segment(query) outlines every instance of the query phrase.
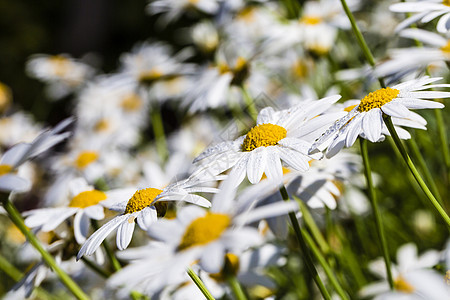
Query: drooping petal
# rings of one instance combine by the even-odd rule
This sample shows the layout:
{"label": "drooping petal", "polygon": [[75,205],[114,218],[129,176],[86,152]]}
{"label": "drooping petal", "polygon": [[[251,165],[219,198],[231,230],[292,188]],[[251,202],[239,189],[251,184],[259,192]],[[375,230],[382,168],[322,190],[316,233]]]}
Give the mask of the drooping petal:
{"label": "drooping petal", "polygon": [[133,234],[135,226],[135,216],[130,215],[127,220],[121,223],[118,227],[116,239],[116,243],[119,250],[123,250],[127,248],[131,241]]}

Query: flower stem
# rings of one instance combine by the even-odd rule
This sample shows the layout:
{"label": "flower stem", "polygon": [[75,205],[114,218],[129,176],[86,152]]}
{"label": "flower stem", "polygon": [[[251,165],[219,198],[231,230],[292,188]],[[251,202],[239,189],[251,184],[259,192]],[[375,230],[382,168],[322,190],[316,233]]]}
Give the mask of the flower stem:
{"label": "flower stem", "polygon": [[82,257],[81,259],[86,266],[87,266],[96,273],[104,278],[108,278],[111,274],[102,269],[97,265],[96,264],[85,257]]}
{"label": "flower stem", "polygon": [[383,255],[386,269],[388,282],[391,289],[393,291],[394,285],[392,274],[391,271],[390,259],[384,233],[383,224],[381,219],[381,215],[378,208],[377,200],[375,190],[373,184],[370,165],[368,152],[367,147],[367,140],[359,137],[360,143],[361,153],[363,161],[364,167],[364,171],[367,183],[367,187],[369,192],[369,197],[372,208],[374,215],[379,238],[380,239]]}
{"label": "flower stem", "polygon": [[162,161],[164,162],[167,160],[169,153],[168,155],[168,150],[167,143],[165,135],[163,123],[161,115],[161,109],[160,105],[155,105],[152,110],[151,113],[151,121],[154,134],[158,153]]}
{"label": "flower stem", "polygon": [[450,218],[434,196],[429,189],[421,177],[414,164],[410,158],[404,146],[398,136],[396,132],[390,116],[384,115],[383,117],[386,125],[394,141],[396,146],[400,152],[409,169],[413,175],[422,190],[435,208],[441,216],[446,223],[449,228],[450,226]]}
{"label": "flower stem", "polygon": [[232,275],[234,276],[229,276],[227,279],[230,286],[237,300],[247,300],[247,298],[243,289],[241,285],[237,279],[236,276]]}
{"label": "flower stem", "polygon": [[447,180],[447,189],[448,187],[448,183],[450,180],[450,158],[449,147],[447,137],[447,133],[444,122],[441,109],[436,109],[434,110],[436,119],[437,126],[440,142],[442,153],[444,158]]}
{"label": "flower stem", "polygon": [[[301,231],[300,225],[296,216],[294,212],[289,212],[289,217],[295,232],[298,241],[302,251],[303,255],[304,261],[311,276],[315,282],[318,288],[324,299],[331,299],[330,295],[326,289],[324,284],[319,276],[312,260],[312,258],[305,241]],[[280,192],[284,201],[290,201],[288,193],[284,185],[280,187]]]}
{"label": "flower stem", "polygon": [[1,195],[3,206],[11,220],[16,226],[25,236],[33,247],[40,253],[43,259],[50,268],[53,269],[60,279],[63,284],[68,288],[77,299],[90,299],[75,282],[59,267],[53,258],[42,246],[39,241],[33,233],[28,229],[23,220],[20,214],[12,202],[8,199],[7,195],[3,194]]}
{"label": "flower stem", "polygon": [[251,96],[247,89],[243,84],[241,87],[241,88],[244,100],[247,106],[246,108],[248,111],[254,122],[256,123],[258,112],[255,105],[254,101]]}
{"label": "flower stem", "polygon": [[189,268],[188,267],[187,272],[190,277],[194,282],[203,294],[207,300],[215,300],[215,299],[206,287],[203,282],[198,276],[192,269],[193,268]]}
{"label": "flower stem", "polygon": [[312,251],[312,252],[321,265],[330,281],[331,284],[335,289],[340,298],[344,300],[348,300],[350,299],[344,290],[341,286],[329,265],[309,234],[305,229],[301,229],[302,231],[302,235]]}
{"label": "flower stem", "polygon": [[[346,14],[351,24],[352,29],[359,45],[361,49],[362,50],[367,62],[373,67],[375,66],[375,61],[371,51],[368,46],[362,34],[357,25],[354,17],[347,4],[345,0],[341,0],[341,3]],[[382,78],[378,78],[379,83],[382,88],[385,88],[386,86],[383,79]]]}

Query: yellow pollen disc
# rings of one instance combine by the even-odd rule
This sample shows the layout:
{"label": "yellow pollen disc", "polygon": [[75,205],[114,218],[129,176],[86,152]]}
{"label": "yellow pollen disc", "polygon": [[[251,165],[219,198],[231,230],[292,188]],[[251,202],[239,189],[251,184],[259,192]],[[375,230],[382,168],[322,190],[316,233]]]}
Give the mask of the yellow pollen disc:
{"label": "yellow pollen disc", "polygon": [[371,110],[371,109],[378,108],[382,107],[384,104],[388,103],[397,97],[397,96],[400,92],[399,90],[386,87],[388,88],[383,88],[371,93],[363,98],[360,103],[358,109],[359,112],[367,112]]}
{"label": "yellow pollen disc", "polygon": [[105,131],[110,127],[109,122],[105,119],[100,119],[94,126],[94,130],[97,132],[101,132]]}
{"label": "yellow pollen disc", "polygon": [[[446,54],[448,54],[446,55],[450,54],[450,40],[448,41],[447,41],[446,45],[443,46],[439,49],[442,51]],[[448,1],[449,3],[450,1],[450,0]]]}
{"label": "yellow pollen disc", "polygon": [[220,282],[221,281],[225,281],[230,275],[235,276],[236,276],[239,270],[240,264],[239,257],[236,255],[232,253],[226,253],[225,256],[224,261],[224,265],[219,273],[210,274],[210,277]]}
{"label": "yellow pollen disc", "polygon": [[450,0],[443,0],[443,2],[442,3],[447,6],[450,6]]}
{"label": "yellow pollen disc", "polygon": [[254,21],[255,13],[255,12],[254,8],[250,6],[243,9],[239,12],[238,13],[236,17],[239,20],[241,20],[249,23],[253,21]]}
{"label": "yellow pollen disc", "polygon": [[94,151],[82,151],[78,156],[75,162],[75,166],[79,169],[83,169],[87,167],[90,164],[98,159],[98,153]]}
{"label": "yellow pollen disc", "polygon": [[231,222],[230,216],[223,214],[208,213],[205,216],[195,219],[187,228],[184,234],[178,247],[178,250],[183,250],[194,246],[203,245],[213,241],[219,238],[223,232],[227,229]]}
{"label": "yellow pollen disc", "polygon": [[129,111],[129,112],[133,111],[137,111],[140,107],[141,109],[142,102],[141,98],[138,95],[134,94],[130,94],[123,99],[120,105],[125,111]]}
{"label": "yellow pollen disc", "polygon": [[6,110],[6,109],[11,103],[12,99],[12,95],[11,91],[8,86],[7,86],[0,82],[0,113]]}
{"label": "yellow pollen disc", "polygon": [[0,176],[2,176],[11,172],[12,168],[12,166],[8,165],[0,165]]}
{"label": "yellow pollen disc", "polygon": [[243,142],[242,147],[242,151],[251,151],[259,147],[265,146],[264,147],[277,145],[279,141],[285,138],[287,134],[287,130],[279,125],[271,124],[261,124],[252,128],[247,134]]}
{"label": "yellow pollen disc", "polygon": [[52,56],[50,59],[50,64],[51,62],[53,68],[54,74],[61,77],[65,75],[69,70],[70,61],[65,57],[64,56],[56,55],[57,56]]}
{"label": "yellow pollen disc", "polygon": [[450,270],[447,270],[445,277],[445,282],[448,284],[446,285],[450,285]]}
{"label": "yellow pollen disc", "polygon": [[306,64],[302,61],[301,60],[297,60],[293,65],[291,71],[294,77],[301,79],[305,78],[308,72],[308,68]]}
{"label": "yellow pollen disc", "polygon": [[322,22],[322,19],[320,17],[314,16],[305,16],[300,19],[300,22],[309,25],[316,25]]}
{"label": "yellow pollen disc", "polygon": [[142,81],[147,82],[151,82],[160,78],[164,75],[162,71],[161,71],[156,68],[154,68],[147,71],[142,71],[139,75],[139,80]]}
{"label": "yellow pollen disc", "polygon": [[412,286],[407,282],[405,280],[402,276],[399,276],[394,282],[394,288],[399,291],[406,293],[413,293],[415,289],[414,288],[413,286]]}
{"label": "yellow pollen disc", "polygon": [[245,66],[247,62],[246,59],[240,56],[239,56],[236,61],[234,71],[236,72],[242,70]]}
{"label": "yellow pollen disc", "polygon": [[84,208],[94,205],[98,204],[101,201],[106,199],[107,197],[105,193],[101,191],[95,190],[91,190],[89,191],[85,191],[80,193],[74,197],[72,199],[69,205],[69,207],[73,207]]}
{"label": "yellow pollen disc", "polygon": [[151,206],[155,198],[161,193],[162,193],[162,190],[157,189],[153,188],[148,188],[146,189],[139,190],[134,193],[134,194],[129,200],[126,207],[125,214],[129,214],[140,211],[149,206]]}

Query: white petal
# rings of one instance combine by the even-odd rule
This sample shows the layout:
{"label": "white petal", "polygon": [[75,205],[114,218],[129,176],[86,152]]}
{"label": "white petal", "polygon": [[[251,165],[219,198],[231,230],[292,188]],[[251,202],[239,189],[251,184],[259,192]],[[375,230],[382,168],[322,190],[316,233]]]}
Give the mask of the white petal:
{"label": "white petal", "polygon": [[247,165],[249,156],[248,153],[245,153],[234,166],[229,174],[229,180],[230,184],[236,187],[244,180],[246,173]]}
{"label": "white petal", "polygon": [[53,230],[68,218],[74,214],[78,209],[79,208],[66,208],[63,210],[61,210],[59,214],[53,214],[53,218],[47,222],[42,226],[41,230],[45,232],[48,232]]}
{"label": "white petal", "polygon": [[222,268],[224,263],[224,259],[225,251],[221,242],[213,242],[204,249],[202,257],[200,262],[203,269],[210,273],[219,273]]}
{"label": "white petal", "polygon": [[345,146],[347,147],[351,147],[354,143],[360,134],[362,130],[362,124],[364,115],[359,114],[361,115],[354,116],[356,117],[352,120],[351,120],[347,128],[346,127],[347,134],[346,132]]}
{"label": "white petal", "polygon": [[447,33],[449,28],[450,27],[448,23],[449,23],[450,13],[445,14],[447,15],[442,16],[438,22],[437,27],[436,27],[438,32],[443,33]]}
{"label": "white petal", "polygon": [[434,101],[416,99],[412,98],[402,98],[397,100],[407,108],[410,109],[419,109],[438,108],[443,108],[444,106],[442,103]]}
{"label": "white petal", "polygon": [[296,170],[305,172],[305,171],[309,170],[308,157],[297,152],[293,150],[284,148],[283,147],[279,147],[279,153],[281,160],[282,160],[289,166],[295,169]]}
{"label": "white petal", "polygon": [[7,175],[0,176],[0,191],[11,192],[11,191],[18,192],[25,192],[31,189],[31,182],[28,180],[24,178],[17,176],[13,174],[5,174]]}
{"label": "white petal", "polygon": [[392,101],[382,106],[381,109],[384,113],[393,117],[406,118],[409,116],[410,112],[405,106],[400,103]]}
{"label": "white petal", "polygon": [[105,218],[104,210],[103,206],[97,205],[93,205],[84,209],[84,212],[89,218],[97,220],[101,220],[104,218]]}
{"label": "white petal", "polygon": [[252,184],[256,184],[260,181],[265,169],[266,159],[266,154],[265,147],[259,147],[249,153],[249,158],[247,164],[247,175],[249,180]]}
{"label": "white petal", "polygon": [[[267,161],[266,164],[266,168],[265,172],[268,179],[272,181],[276,184],[280,184],[282,181],[282,177],[283,175],[281,162],[277,149],[268,149],[266,157]],[[266,148],[276,148],[276,146],[270,146]]]}
{"label": "white petal", "polygon": [[153,206],[152,206],[144,208],[138,215],[137,218],[137,222],[139,226],[142,230],[147,231],[153,223],[157,221],[157,211],[155,207]]}
{"label": "white petal", "polygon": [[100,245],[107,236],[123,222],[129,222],[126,220],[130,217],[130,214],[115,216],[114,218],[105,224],[90,236],[86,242],[83,245],[77,255],[77,260],[79,260],[82,256],[86,255],[90,255],[95,252]]}
{"label": "white petal", "polygon": [[30,144],[25,143],[21,143],[15,145],[3,154],[3,155],[0,161],[0,164],[4,164],[9,165],[13,167],[16,167],[22,163],[26,158],[25,156],[30,147]]}
{"label": "white petal", "polygon": [[90,220],[88,216],[83,211],[79,210],[81,211],[77,212],[74,218],[74,224],[73,222],[74,231],[74,235],[76,240],[78,244],[80,244],[84,243],[87,237],[88,233]]}
{"label": "white petal", "polygon": [[130,215],[127,220],[127,221],[121,223],[118,227],[116,239],[116,243],[119,250],[123,250],[127,248],[131,241],[133,234],[135,226],[135,216]]}
{"label": "white petal", "polygon": [[362,123],[363,132],[371,142],[377,142],[379,139],[381,135],[381,131],[383,122],[382,117],[382,113],[380,109],[376,108],[375,108],[366,113],[363,118]]}
{"label": "white petal", "polygon": [[256,123],[259,125],[259,124],[263,124],[272,123],[274,120],[274,116],[275,112],[273,108],[271,107],[266,107],[259,112]]}

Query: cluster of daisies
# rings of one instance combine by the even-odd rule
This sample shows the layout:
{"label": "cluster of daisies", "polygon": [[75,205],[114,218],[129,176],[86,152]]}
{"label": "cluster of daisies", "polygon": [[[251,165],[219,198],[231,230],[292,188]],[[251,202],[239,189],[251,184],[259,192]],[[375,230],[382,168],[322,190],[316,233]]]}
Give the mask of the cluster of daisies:
{"label": "cluster of daisies", "polygon": [[[444,108],[445,99],[450,98],[447,66],[449,59],[450,1],[407,1],[387,6],[384,0],[371,9],[362,32],[402,41],[403,48],[385,47],[375,68],[361,67],[349,20],[339,0],[289,1],[151,0],[144,11],[157,20],[156,26],[178,30],[180,23],[192,25],[181,30],[179,45],[153,40],[141,42],[120,57],[118,70],[108,74],[66,54],[50,55],[36,54],[27,61],[26,74],[45,83],[48,100],[70,102],[71,116],[48,130],[34,121],[31,114],[17,109],[8,86],[0,83],[0,194],[20,207],[24,222],[67,274],[92,298],[203,299],[206,295],[192,275],[203,284],[212,297],[219,299],[311,299],[327,295],[317,290],[291,227],[292,218],[305,225],[304,234],[313,252],[322,252],[345,292],[336,291],[336,278],[329,274],[317,255],[316,271],[333,297],[392,299],[450,299],[450,247],[443,232],[432,242],[443,250],[429,250],[420,256],[416,245],[399,233],[403,246],[390,249],[398,254],[389,276],[378,251],[351,244],[367,239],[378,247],[377,237],[364,236],[364,227],[372,213],[366,190],[361,157],[353,145],[358,138],[375,143],[390,139],[389,123],[403,141],[413,138],[409,128],[426,130],[427,119],[412,110]],[[0,231],[6,240],[0,254],[25,270],[16,284],[3,296],[7,299],[52,297],[45,290],[67,296],[49,267],[13,226],[6,222]],[[350,11],[366,13],[368,1],[345,1]],[[401,231],[399,220],[410,217],[398,211],[390,229]],[[417,229],[435,215],[423,209]],[[376,185],[390,184],[373,174]],[[380,87],[375,79],[384,78],[388,85]],[[358,233],[344,233],[346,224]],[[375,274],[383,279],[372,283]],[[286,192],[291,201],[282,198]]]}

